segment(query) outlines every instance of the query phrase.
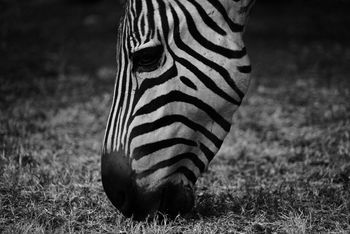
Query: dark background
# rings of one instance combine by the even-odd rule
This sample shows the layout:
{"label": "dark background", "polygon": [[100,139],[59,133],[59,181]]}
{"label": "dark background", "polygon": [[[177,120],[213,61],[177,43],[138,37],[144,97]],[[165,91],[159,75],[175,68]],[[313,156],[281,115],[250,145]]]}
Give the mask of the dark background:
{"label": "dark background", "polygon": [[[0,7],[1,11],[0,32],[0,77],[1,81],[0,92],[0,104],[6,107],[18,97],[43,94],[48,95],[56,90],[56,83],[63,76],[76,73],[89,75],[95,91],[99,92],[113,84],[113,70],[115,70],[115,45],[118,21],[123,7],[118,1],[106,0],[97,1],[59,0],[44,1],[36,0],[20,1],[0,0]],[[335,0],[331,1],[320,1],[312,0],[298,1],[258,0],[252,14],[246,37],[247,44],[253,64],[255,74],[259,76],[260,71],[269,70],[272,79],[275,73],[280,74],[280,70],[273,70],[284,62],[278,51],[284,51],[291,56],[296,56],[301,69],[312,66],[332,67],[335,73],[350,73],[342,54],[347,53],[350,42],[350,4],[346,1]],[[339,80],[336,74],[322,74],[320,82],[346,82]],[[65,87],[70,90],[76,88],[73,84]],[[284,68],[288,70],[289,65],[285,64]],[[45,84],[40,84],[43,79]],[[106,79],[100,79],[102,75]]]}

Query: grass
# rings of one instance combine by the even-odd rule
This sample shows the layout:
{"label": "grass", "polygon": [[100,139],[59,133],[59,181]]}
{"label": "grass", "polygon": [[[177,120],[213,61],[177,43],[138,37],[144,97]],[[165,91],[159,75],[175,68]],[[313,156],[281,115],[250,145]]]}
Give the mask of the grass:
{"label": "grass", "polygon": [[[59,233],[64,232],[161,233],[346,233],[350,231],[350,89],[348,78],[350,57],[349,44],[349,33],[342,26],[350,21],[343,4],[326,13],[327,8],[307,6],[298,12],[299,17],[297,22],[292,21],[295,9],[300,9],[298,3],[279,5],[275,3],[258,4],[253,14],[246,37],[254,68],[254,78],[245,102],[234,117],[234,125],[219,154],[212,163],[209,169],[197,183],[196,204],[192,212],[185,216],[173,219],[151,220],[136,222],[124,218],[110,203],[103,192],[100,175],[100,146],[111,99],[114,80],[114,55],[115,25],[120,13],[120,6],[110,0],[92,5],[83,5],[58,2],[17,4],[4,1],[9,17],[1,25],[2,32],[1,53],[5,58],[1,65],[0,84],[0,233]],[[307,17],[310,11],[313,15],[314,22]],[[316,24],[325,26],[314,30]],[[329,22],[338,24],[329,28]],[[341,38],[336,33],[343,33]]]}

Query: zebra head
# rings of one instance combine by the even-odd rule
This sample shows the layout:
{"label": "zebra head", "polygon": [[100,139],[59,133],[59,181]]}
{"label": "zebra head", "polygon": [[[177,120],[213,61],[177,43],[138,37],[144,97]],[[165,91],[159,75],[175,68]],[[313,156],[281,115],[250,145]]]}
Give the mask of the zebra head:
{"label": "zebra head", "polygon": [[194,185],[197,179],[206,168],[217,152],[230,129],[232,115],[241,103],[248,86],[251,68],[245,47],[242,40],[242,34],[252,0],[127,0],[125,8],[125,15],[120,23],[117,46],[117,63],[118,67],[113,101],[106,129],[102,155],[102,180],[104,189],[112,203],[125,215],[139,219],[159,211],[173,215],[189,211],[194,203]]}

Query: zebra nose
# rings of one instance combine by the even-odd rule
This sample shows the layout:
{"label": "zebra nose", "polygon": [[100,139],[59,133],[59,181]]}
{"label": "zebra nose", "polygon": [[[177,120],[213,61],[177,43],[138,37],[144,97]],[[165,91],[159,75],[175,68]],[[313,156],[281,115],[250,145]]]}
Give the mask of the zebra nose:
{"label": "zebra nose", "polygon": [[143,191],[136,185],[134,176],[130,164],[129,158],[125,157],[123,153],[117,152],[114,152],[102,155],[101,169],[102,175],[102,181],[103,187],[107,196],[112,203],[124,216],[129,217],[133,216],[134,219],[141,220],[145,218],[150,214],[155,213],[159,206],[159,202],[160,192],[149,192]]}
{"label": "zebra nose", "polygon": [[175,184],[169,183],[164,186],[163,190],[162,199],[159,209],[161,212],[170,215],[170,216],[174,216],[178,214],[184,214],[190,211],[192,208],[194,204],[194,193],[191,187],[187,186],[184,186],[180,184]]}
{"label": "zebra nose", "polygon": [[117,152],[114,152],[102,155],[101,169],[102,173],[102,182],[104,190],[112,204],[127,217],[133,216],[134,219],[141,220],[147,217],[147,215],[152,215],[159,211],[162,213],[172,216],[188,212],[193,206],[194,202],[194,197],[193,190],[188,186],[184,186],[180,184],[174,184],[169,182],[158,188],[152,191],[145,191],[138,187],[136,184],[133,172],[131,168],[129,158],[125,157],[123,153]]}
{"label": "zebra nose", "polygon": [[102,181],[103,187],[109,199],[115,207],[122,211],[126,216],[130,216],[129,205],[132,194],[133,187],[131,178],[132,172],[129,161],[122,153],[118,152],[114,152],[102,155],[101,167]]}

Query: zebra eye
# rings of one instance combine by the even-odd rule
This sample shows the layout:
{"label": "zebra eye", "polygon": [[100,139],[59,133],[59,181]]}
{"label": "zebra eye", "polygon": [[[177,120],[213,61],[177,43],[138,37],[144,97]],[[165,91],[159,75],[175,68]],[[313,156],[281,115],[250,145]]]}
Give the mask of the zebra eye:
{"label": "zebra eye", "polygon": [[161,60],[163,52],[163,47],[160,45],[159,45],[152,47],[148,47],[135,52],[132,56],[133,62],[133,70],[140,73],[143,72],[150,72],[155,70],[159,67]]}

